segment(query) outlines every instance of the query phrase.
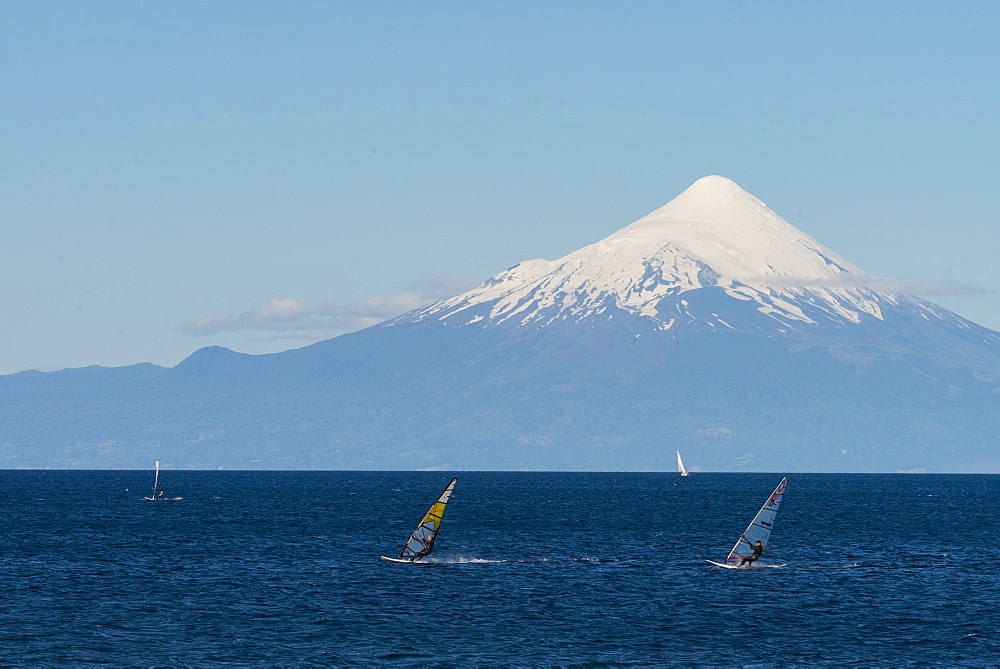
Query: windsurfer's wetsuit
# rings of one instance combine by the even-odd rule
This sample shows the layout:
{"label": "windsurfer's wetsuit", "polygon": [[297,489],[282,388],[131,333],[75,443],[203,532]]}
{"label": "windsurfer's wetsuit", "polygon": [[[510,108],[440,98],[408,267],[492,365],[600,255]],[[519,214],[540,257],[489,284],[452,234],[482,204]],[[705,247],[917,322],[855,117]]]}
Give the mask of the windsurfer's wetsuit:
{"label": "windsurfer's wetsuit", "polygon": [[758,559],[761,555],[763,551],[763,547],[760,541],[757,541],[753,548],[753,553],[750,555],[743,558],[739,566],[743,566],[749,564],[751,564]]}
{"label": "windsurfer's wetsuit", "polygon": [[430,554],[433,548],[434,542],[434,536],[429,536],[423,541],[424,547],[419,551],[417,551],[411,559],[411,561],[424,557]]}

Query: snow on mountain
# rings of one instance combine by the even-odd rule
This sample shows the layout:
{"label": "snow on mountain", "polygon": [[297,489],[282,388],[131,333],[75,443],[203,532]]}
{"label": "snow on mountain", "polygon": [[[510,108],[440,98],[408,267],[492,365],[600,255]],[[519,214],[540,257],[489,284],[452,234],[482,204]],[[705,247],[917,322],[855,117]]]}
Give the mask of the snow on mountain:
{"label": "snow on mountain", "polygon": [[901,307],[928,320],[950,318],[953,326],[966,327],[966,321],[916,298],[875,290],[871,277],[781,218],[762,202],[725,177],[709,175],[697,181],[668,204],[598,242],[553,261],[537,259],[519,263],[467,293],[428,306],[400,317],[404,321],[440,320],[453,325],[490,324],[523,325],[613,317],[616,309],[640,316],[660,331],[692,326],[724,330],[791,333],[820,324],[857,324],[870,319],[883,320],[886,307]]}

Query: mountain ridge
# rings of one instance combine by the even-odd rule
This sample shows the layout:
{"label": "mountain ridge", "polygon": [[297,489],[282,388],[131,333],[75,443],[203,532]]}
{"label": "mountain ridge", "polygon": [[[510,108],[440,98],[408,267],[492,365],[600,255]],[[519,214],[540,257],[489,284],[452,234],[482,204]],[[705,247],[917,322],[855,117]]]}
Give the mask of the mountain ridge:
{"label": "mountain ridge", "polygon": [[[172,369],[146,365],[0,377],[0,467],[141,468],[158,458],[168,466],[202,469],[430,469],[671,470],[676,448],[692,468],[717,471],[1000,471],[994,416],[1000,414],[1000,335],[919,298],[872,289],[869,276],[783,220],[759,200],[723,177],[708,177],[648,216],[556,261],[532,260],[517,264],[466,293],[422,307],[370,328],[282,353],[252,356],[217,347],[203,348]],[[744,234],[725,247],[725,231],[734,227]]]}
{"label": "mountain ridge", "polygon": [[[867,275],[781,218],[755,197],[722,176],[703,177],[669,203],[599,241],[567,255],[556,261],[532,260],[517,264],[467,293],[417,310],[420,318],[455,310],[455,306],[497,301],[488,318],[493,323],[520,316],[521,322],[532,322],[549,306],[557,306],[563,317],[594,313],[610,296],[619,307],[648,318],[659,319],[662,329],[670,329],[675,312],[684,319],[683,305],[674,304],[672,309],[659,309],[659,301],[701,288],[719,288],[732,299],[756,302],[760,311],[784,322],[810,322],[798,302],[820,305],[834,316],[856,322],[865,314],[880,318],[880,304],[891,298],[864,286]],[[526,309],[528,300],[534,302],[534,309]]]}
{"label": "mountain ridge", "polygon": [[[646,320],[644,331],[685,329],[754,332],[775,336],[832,338],[841,346],[873,336],[887,341],[902,331],[911,332],[911,346],[899,350],[921,350],[947,365],[971,365],[992,378],[1000,377],[1000,335],[914,296],[870,288],[877,280],[806,235],[766,207],[764,203],[725,177],[713,176],[701,178],[671,202],[601,240],[554,261],[536,259],[518,263],[466,293],[431,304],[398,317],[388,324],[437,320],[454,326],[546,326],[559,319],[578,323],[626,312]],[[932,332],[933,327],[967,333],[941,350],[942,332]],[[853,332],[843,325],[867,326],[867,332]],[[724,244],[727,233],[733,233],[737,242]],[[993,353],[970,350],[981,345]],[[721,318],[719,312],[731,314],[736,318]]]}

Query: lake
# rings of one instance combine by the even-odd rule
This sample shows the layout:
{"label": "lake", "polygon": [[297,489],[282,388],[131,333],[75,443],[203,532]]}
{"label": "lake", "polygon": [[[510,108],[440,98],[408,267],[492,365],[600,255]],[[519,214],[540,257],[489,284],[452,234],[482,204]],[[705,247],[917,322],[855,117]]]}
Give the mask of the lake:
{"label": "lake", "polygon": [[[5,586],[0,614],[0,657],[4,664],[253,665],[397,664],[401,665],[592,664],[781,665],[996,664],[1000,659],[1000,556],[993,553],[1000,531],[996,516],[1000,475],[732,474],[465,472],[177,472],[165,469],[160,480],[170,500],[147,502],[152,471],[0,471],[0,578]],[[712,568],[705,559],[722,560],[783,475],[790,478],[768,549],[753,570]],[[429,564],[397,565],[378,558],[395,555],[452,475],[459,478]]]}

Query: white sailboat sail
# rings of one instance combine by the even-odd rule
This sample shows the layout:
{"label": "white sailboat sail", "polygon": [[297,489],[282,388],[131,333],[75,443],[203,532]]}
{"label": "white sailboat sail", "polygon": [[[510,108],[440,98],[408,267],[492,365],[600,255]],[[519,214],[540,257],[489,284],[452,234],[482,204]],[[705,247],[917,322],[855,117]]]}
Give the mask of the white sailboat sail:
{"label": "white sailboat sail", "polygon": [[677,450],[677,463],[678,471],[681,476],[688,476],[689,474],[685,468],[683,464],[679,450]]}
{"label": "white sailboat sail", "polygon": [[155,460],[155,469],[154,482],[151,495],[150,497],[146,497],[147,500],[156,500],[163,497],[164,491],[159,487],[158,480],[160,468],[160,460]]}
{"label": "white sailboat sail", "polygon": [[725,564],[720,566],[738,567],[742,562],[744,558],[751,556],[754,550],[754,544],[759,540],[764,550],[766,548],[788,480],[787,477],[782,479],[771,495],[758,512],[746,530],[740,537],[726,559]]}
{"label": "white sailboat sail", "polygon": [[385,556],[381,556],[383,560],[398,562],[412,562],[418,559],[429,555],[433,547],[447,503],[458,479],[453,477],[437,500],[425,515],[413,532],[397,558],[389,558]]}

